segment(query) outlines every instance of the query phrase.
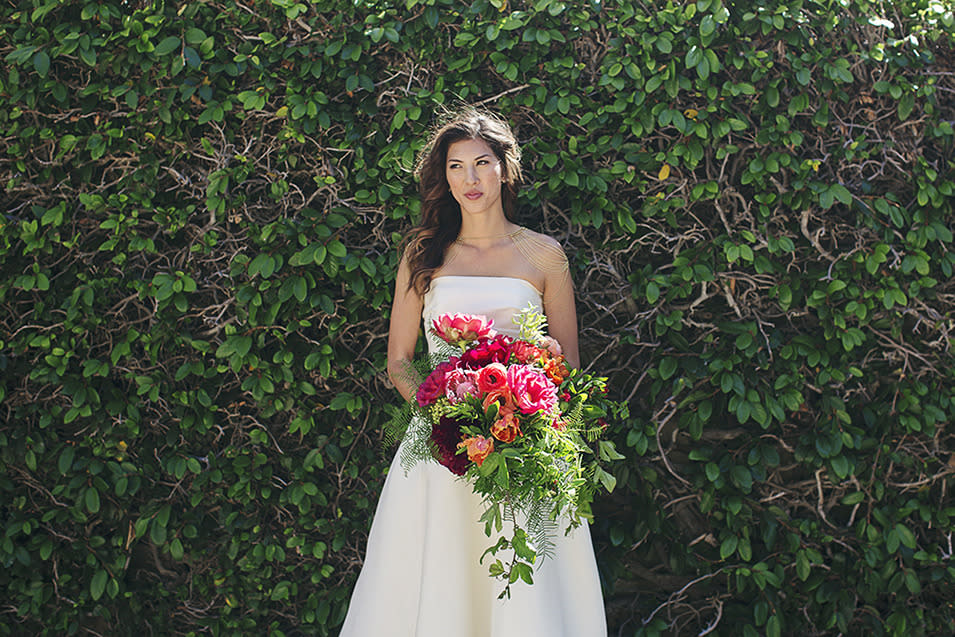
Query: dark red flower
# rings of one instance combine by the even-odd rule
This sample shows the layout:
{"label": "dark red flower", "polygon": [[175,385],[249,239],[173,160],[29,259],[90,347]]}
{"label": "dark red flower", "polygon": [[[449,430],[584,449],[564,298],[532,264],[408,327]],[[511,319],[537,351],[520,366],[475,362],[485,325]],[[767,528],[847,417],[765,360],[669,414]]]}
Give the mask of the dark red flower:
{"label": "dark red flower", "polygon": [[491,338],[482,338],[460,357],[461,364],[469,369],[476,370],[494,362],[507,364],[510,354],[510,339],[506,335],[500,334]]}
{"label": "dark red flower", "polygon": [[437,459],[439,463],[446,467],[453,473],[457,475],[465,475],[469,461],[466,453],[457,454],[458,445],[464,438],[461,431],[461,423],[457,420],[442,416],[439,421],[432,426],[431,439],[435,446],[437,453]]}
{"label": "dark red flower", "polygon": [[439,363],[435,368],[421,384],[417,390],[416,395],[416,400],[420,406],[425,407],[432,404],[439,398],[445,395],[446,386],[445,377],[448,372],[455,369],[458,359],[453,357],[448,361]]}

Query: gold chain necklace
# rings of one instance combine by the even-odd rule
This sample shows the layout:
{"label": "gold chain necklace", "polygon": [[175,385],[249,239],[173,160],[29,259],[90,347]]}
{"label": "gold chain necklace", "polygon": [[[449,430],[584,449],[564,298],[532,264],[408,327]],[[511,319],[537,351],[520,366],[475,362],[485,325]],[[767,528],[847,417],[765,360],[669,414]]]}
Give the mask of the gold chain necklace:
{"label": "gold chain necklace", "polygon": [[526,229],[520,226],[517,230],[502,234],[477,237],[459,237],[455,239],[455,243],[461,243],[470,242],[478,240],[488,240],[506,238],[514,237],[523,232]]}

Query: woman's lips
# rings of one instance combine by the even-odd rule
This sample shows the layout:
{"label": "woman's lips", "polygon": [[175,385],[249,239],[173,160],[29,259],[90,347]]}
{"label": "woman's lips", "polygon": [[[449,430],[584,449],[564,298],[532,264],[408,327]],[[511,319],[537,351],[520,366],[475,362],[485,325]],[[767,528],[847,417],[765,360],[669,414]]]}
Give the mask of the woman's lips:
{"label": "woman's lips", "polygon": [[481,197],[483,193],[479,191],[471,191],[464,194],[464,196],[470,200],[475,200]]}

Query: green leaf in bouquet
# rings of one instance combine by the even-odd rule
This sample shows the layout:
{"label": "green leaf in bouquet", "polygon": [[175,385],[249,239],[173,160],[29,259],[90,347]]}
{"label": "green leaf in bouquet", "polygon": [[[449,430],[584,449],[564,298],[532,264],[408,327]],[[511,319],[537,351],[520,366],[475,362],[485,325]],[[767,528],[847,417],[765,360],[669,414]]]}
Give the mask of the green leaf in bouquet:
{"label": "green leaf in bouquet", "polygon": [[490,453],[478,468],[479,474],[484,477],[490,476],[500,465],[502,458],[499,453]]}
{"label": "green leaf in bouquet", "polygon": [[537,343],[542,339],[546,332],[547,324],[547,319],[539,310],[536,306],[529,304],[526,308],[517,314],[513,319],[514,324],[519,328],[519,338],[532,343]]}
{"label": "green leaf in bouquet", "polygon": [[529,584],[533,584],[533,570],[530,565],[522,562],[517,562],[513,565],[510,578],[509,579],[510,583],[516,582],[518,578]]}
{"label": "green leaf in bouquet", "polygon": [[[489,538],[494,531],[500,532],[502,528],[502,518],[501,505],[495,502],[488,507],[482,515],[479,521],[485,523],[485,533]],[[481,559],[489,552],[493,554],[501,548],[506,548],[507,540],[502,537],[498,544],[486,550]],[[502,547],[501,544],[502,540],[506,544]]]}
{"label": "green leaf in bouquet", "polygon": [[498,459],[498,468],[495,474],[495,479],[497,484],[502,490],[507,491],[510,487],[510,478],[506,459],[500,454],[495,454]]}
{"label": "green leaf in bouquet", "polygon": [[523,529],[515,526],[514,531],[514,535],[511,541],[512,546],[516,555],[519,560],[523,560],[531,564],[535,563],[537,552],[529,545],[527,534]]}

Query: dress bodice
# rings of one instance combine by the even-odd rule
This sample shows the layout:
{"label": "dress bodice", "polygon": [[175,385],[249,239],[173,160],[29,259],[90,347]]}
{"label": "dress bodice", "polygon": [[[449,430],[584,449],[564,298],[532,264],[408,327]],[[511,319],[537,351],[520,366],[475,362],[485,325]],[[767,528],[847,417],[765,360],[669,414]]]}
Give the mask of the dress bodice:
{"label": "dress bodice", "polygon": [[435,337],[430,331],[432,319],[444,313],[454,313],[482,315],[494,321],[493,330],[516,337],[518,330],[512,320],[515,315],[531,305],[542,311],[541,295],[534,285],[523,279],[514,277],[445,275],[432,279],[430,288],[424,298],[422,314],[430,351],[435,349]]}

